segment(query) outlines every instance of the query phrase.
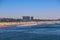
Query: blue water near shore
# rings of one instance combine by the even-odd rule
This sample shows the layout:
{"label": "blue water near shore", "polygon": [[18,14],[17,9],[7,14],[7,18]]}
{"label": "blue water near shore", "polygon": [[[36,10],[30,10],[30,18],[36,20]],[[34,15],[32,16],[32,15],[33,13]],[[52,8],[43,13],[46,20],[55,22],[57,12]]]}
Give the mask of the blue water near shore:
{"label": "blue water near shore", "polygon": [[60,23],[56,23],[54,24],[43,24],[31,25],[14,25],[2,27],[0,27],[0,40],[60,40]]}

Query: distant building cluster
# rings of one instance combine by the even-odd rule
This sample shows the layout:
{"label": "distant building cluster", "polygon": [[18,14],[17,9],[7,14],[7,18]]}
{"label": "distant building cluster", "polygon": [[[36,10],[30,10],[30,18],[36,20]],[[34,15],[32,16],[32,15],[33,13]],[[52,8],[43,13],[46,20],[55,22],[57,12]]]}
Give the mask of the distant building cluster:
{"label": "distant building cluster", "polygon": [[40,21],[60,21],[60,19],[55,19],[57,20],[53,19],[55,20],[47,19],[34,19],[34,17],[32,16],[23,16],[22,19],[18,18],[20,19],[8,18],[0,18],[0,22],[24,22],[33,21],[37,21],[35,22]]}
{"label": "distant building cluster", "polygon": [[8,18],[0,18],[0,22],[20,22],[29,21],[33,21],[34,17],[33,19],[33,16],[29,17],[31,16],[23,16],[22,19],[18,18],[20,19]]}

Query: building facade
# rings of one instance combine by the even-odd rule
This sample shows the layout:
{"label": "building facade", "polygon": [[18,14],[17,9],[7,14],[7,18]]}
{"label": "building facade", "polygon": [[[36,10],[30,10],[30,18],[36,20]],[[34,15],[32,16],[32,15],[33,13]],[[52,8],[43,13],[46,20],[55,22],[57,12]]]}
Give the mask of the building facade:
{"label": "building facade", "polygon": [[33,20],[33,16],[29,17],[31,16],[23,16],[23,20],[26,21],[32,21]]}

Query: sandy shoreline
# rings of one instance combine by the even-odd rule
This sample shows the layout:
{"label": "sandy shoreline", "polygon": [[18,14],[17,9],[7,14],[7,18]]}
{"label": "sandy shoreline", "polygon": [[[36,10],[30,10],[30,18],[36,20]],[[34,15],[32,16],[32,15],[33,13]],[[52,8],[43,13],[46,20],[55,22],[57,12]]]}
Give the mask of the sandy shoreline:
{"label": "sandy shoreline", "polygon": [[7,26],[11,25],[22,24],[38,24],[49,23],[57,23],[58,21],[57,22],[53,21],[47,21],[43,22],[0,22],[0,26]]}

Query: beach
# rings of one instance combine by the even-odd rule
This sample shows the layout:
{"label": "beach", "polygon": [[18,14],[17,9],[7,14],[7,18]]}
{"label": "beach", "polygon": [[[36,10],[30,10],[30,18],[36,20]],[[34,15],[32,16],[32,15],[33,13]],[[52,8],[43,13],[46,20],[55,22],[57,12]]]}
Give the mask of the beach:
{"label": "beach", "polygon": [[43,21],[45,22],[41,21],[37,22],[33,21],[29,22],[0,22],[0,26],[7,26],[12,25],[23,24],[43,24],[46,23],[44,24],[49,23],[59,23],[59,21]]}
{"label": "beach", "polygon": [[[39,25],[28,25],[28,26],[22,25],[22,26],[20,25],[3,26],[3,27],[2,26],[0,27],[0,40],[60,40],[60,23],[57,24],[39,24]],[[23,22],[19,24],[22,24]],[[9,23],[9,25],[11,24]],[[25,22],[24,22],[26,24]],[[48,23],[46,22],[46,23]],[[28,23],[28,22],[27,22]],[[8,23],[7,23],[8,24]]]}

